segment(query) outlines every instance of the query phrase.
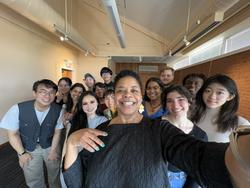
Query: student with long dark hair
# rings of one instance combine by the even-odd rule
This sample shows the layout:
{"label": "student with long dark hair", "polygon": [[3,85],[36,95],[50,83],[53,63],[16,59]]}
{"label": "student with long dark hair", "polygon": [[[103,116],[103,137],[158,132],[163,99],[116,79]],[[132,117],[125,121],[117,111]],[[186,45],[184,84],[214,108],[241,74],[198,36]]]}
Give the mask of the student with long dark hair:
{"label": "student with long dark hair", "polygon": [[58,90],[56,95],[55,100],[54,102],[62,106],[64,104],[67,102],[67,97],[71,87],[72,83],[71,79],[67,77],[63,77],[58,80]]}
{"label": "student with long dark hair", "polygon": [[[71,87],[72,91],[76,90],[75,91],[75,99],[78,98],[78,101],[76,107],[74,107],[74,112],[70,113],[71,114],[66,117],[71,119],[66,120],[69,122],[65,122],[66,129],[66,133],[63,146],[62,153],[62,158],[63,158],[66,152],[66,146],[67,140],[69,135],[78,130],[85,128],[95,128],[100,124],[106,121],[107,121],[107,119],[102,113],[100,110],[98,99],[96,95],[91,91],[86,91],[82,93],[81,92],[81,96],[79,96],[80,91],[83,89],[81,84],[77,83]],[[61,173],[61,185],[62,187],[66,187],[64,180]],[[72,103],[74,99],[69,98],[68,102],[69,106],[72,106],[73,107]],[[69,107],[68,110],[72,110],[73,109]],[[67,106],[66,109],[67,111]]]}
{"label": "student with long dark hair", "polygon": [[100,109],[100,105],[97,96],[91,91],[85,91],[81,96],[78,101],[77,108],[77,112],[74,116],[72,120],[72,123],[71,128],[69,134],[70,134],[73,132],[83,128],[95,128],[100,124],[106,121],[107,121],[107,119],[103,114]]}
{"label": "student with long dark hair", "polygon": [[242,117],[237,115],[239,104],[239,96],[237,87],[235,82],[230,77],[221,74],[217,74],[208,78],[198,92],[196,96],[196,110],[191,119],[195,123],[207,133],[209,141],[224,142],[229,142],[229,135],[234,128],[238,127],[238,125],[250,125],[249,121]]}
{"label": "student with long dark hair", "polygon": [[163,108],[161,102],[161,95],[164,89],[163,83],[162,83],[160,79],[155,77],[152,77],[148,79],[145,85],[144,102],[143,101],[144,109],[144,110],[142,114],[146,117],[153,119],[163,116],[166,112]]}
{"label": "student with long dark hair", "polygon": [[65,110],[64,117],[63,115],[64,125],[65,125],[71,121],[74,115],[77,111],[77,105],[79,98],[86,90],[82,83],[76,83],[72,85],[70,89],[70,92],[68,93],[66,105],[65,103],[64,106],[63,106]]}

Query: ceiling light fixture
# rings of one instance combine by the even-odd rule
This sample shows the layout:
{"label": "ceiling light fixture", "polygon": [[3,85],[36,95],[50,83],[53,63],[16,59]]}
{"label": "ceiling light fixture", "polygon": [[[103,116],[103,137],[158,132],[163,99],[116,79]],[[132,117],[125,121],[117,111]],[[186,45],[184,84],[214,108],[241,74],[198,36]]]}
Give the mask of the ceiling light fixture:
{"label": "ceiling light fixture", "polygon": [[62,41],[66,42],[80,50],[85,52],[87,51],[92,54],[91,49],[91,47],[86,44],[82,44],[76,41],[78,41],[78,40],[74,38],[74,37],[69,34],[65,34],[65,32],[57,26],[55,24],[54,26],[55,32],[57,33],[61,41]]}
{"label": "ceiling light fixture", "polygon": [[191,5],[191,0],[189,0],[188,3],[188,11],[187,18],[186,29],[185,34],[183,40],[183,41],[185,44],[187,46],[191,44],[189,40],[188,42],[187,36],[189,31],[189,23],[190,19]]}
{"label": "ceiling light fixture", "polygon": [[117,35],[120,45],[122,48],[126,48],[124,33],[122,29],[122,28],[118,11],[117,7],[116,2],[115,0],[102,0],[105,6],[112,23]]}
{"label": "ceiling light fixture", "polygon": [[68,30],[68,21],[67,23],[68,17],[68,1],[66,0],[64,0],[65,12],[64,28],[61,27],[63,26],[59,26],[55,24],[54,23],[54,28],[55,32],[59,37],[61,41],[66,42],[70,45],[76,48],[85,53],[95,55],[92,51],[94,49],[92,45],[89,44],[86,40],[82,40],[82,37],[77,33],[79,32],[74,32],[74,30],[72,27],[69,33]]}
{"label": "ceiling light fixture", "polygon": [[84,55],[87,56],[88,56],[89,52],[89,51],[88,49]]}
{"label": "ceiling light fixture", "polygon": [[172,50],[170,48],[168,55],[171,56],[172,56]]}
{"label": "ceiling light fixture", "polygon": [[60,40],[63,42],[64,41],[68,41],[69,40],[67,36],[68,35],[63,35],[65,36],[60,36]]}
{"label": "ceiling light fixture", "polygon": [[64,37],[62,36],[59,37],[61,41],[64,41]]}
{"label": "ceiling light fixture", "polygon": [[186,46],[190,45],[190,41],[187,40],[187,36],[185,35],[183,39],[183,43],[184,42]]}

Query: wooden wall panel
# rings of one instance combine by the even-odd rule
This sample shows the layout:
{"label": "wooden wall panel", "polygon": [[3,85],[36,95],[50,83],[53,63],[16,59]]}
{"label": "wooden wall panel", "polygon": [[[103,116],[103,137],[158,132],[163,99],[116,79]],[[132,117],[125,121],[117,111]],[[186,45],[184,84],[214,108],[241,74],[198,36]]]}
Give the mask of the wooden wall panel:
{"label": "wooden wall panel", "polygon": [[137,72],[138,68],[138,65],[135,63],[115,63],[115,72],[116,74],[120,72],[122,70],[126,70],[124,69],[131,70]]}
{"label": "wooden wall panel", "polygon": [[132,70],[138,73],[141,79],[143,87],[143,91],[146,81],[151,77],[159,77],[159,72],[149,72],[151,71],[143,72],[139,72],[139,65],[148,66],[158,66],[158,70],[160,70],[167,65],[160,63],[132,63],[126,62],[128,63],[115,63],[115,68],[116,74],[120,72],[120,71],[125,69]]}
{"label": "wooden wall panel", "polygon": [[218,59],[184,69],[175,72],[175,82],[180,83],[182,83],[182,80],[185,76],[186,75],[190,73],[198,73],[196,72],[204,73],[206,76],[210,76],[219,73],[225,74],[229,76],[233,79],[234,79],[237,85],[239,91],[240,97],[240,102],[239,115],[243,116],[250,120],[250,50],[243,52]]}

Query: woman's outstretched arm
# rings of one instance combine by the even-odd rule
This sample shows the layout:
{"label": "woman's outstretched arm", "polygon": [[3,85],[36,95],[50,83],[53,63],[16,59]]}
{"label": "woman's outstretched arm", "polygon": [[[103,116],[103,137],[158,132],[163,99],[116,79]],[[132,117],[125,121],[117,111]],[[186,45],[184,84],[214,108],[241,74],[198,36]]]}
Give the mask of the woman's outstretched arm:
{"label": "woman's outstretched arm", "polygon": [[[234,187],[241,188],[249,187],[250,183],[250,135],[248,134],[249,135],[244,135],[240,136],[237,140],[237,146],[238,154],[244,162],[239,162],[241,161],[237,160],[233,153],[231,149],[231,147],[228,147],[228,148],[225,155],[225,159],[226,165],[230,173],[231,178],[233,182]],[[232,143],[230,143],[230,146],[231,146]]]}
{"label": "woman's outstretched arm", "polygon": [[202,186],[207,187],[213,187],[228,188],[232,187],[230,176],[225,163],[225,153],[228,147],[228,144],[220,143],[212,143],[199,141],[192,137],[184,133],[169,123],[165,121],[166,122],[161,122],[162,126],[161,136],[162,142],[163,151],[163,155],[169,162],[185,172],[192,177],[194,177],[198,183]]}

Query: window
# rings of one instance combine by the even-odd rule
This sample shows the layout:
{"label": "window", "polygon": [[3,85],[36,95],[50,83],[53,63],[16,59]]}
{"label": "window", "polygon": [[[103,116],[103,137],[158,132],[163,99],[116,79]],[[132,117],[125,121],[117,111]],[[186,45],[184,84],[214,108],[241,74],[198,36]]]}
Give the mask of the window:
{"label": "window", "polygon": [[250,28],[247,29],[242,31],[241,32],[234,35],[226,39],[225,50],[224,54],[225,53],[231,52],[239,49],[242,48],[249,46],[250,46]]}

